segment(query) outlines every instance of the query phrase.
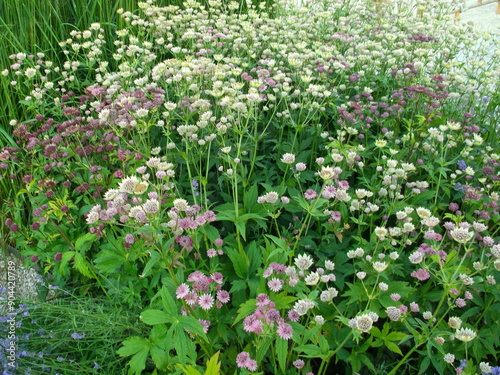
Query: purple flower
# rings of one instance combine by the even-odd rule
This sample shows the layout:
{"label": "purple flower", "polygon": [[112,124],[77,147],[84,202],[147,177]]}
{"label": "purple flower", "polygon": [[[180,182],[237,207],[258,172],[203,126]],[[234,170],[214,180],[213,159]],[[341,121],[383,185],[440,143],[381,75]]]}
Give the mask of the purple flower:
{"label": "purple flower", "polygon": [[307,199],[313,199],[317,197],[318,196],[316,192],[313,190],[312,189],[308,189],[304,194],[304,197]]}
{"label": "purple flower", "polygon": [[282,323],[278,325],[277,333],[281,339],[289,340],[292,337],[293,333],[293,329],[291,325],[286,323]]}
{"label": "purple flower", "polygon": [[83,334],[81,335],[75,332],[75,334],[74,332],[71,336],[72,338],[77,340],[79,339],[83,339],[85,335],[86,334]]}
{"label": "purple flower", "polygon": [[467,167],[467,165],[465,161],[463,160],[459,160],[457,163],[458,168],[461,170],[465,170]]}
{"label": "purple flower", "polygon": [[422,281],[426,280],[430,278],[430,274],[425,270],[421,268],[417,270],[412,272],[411,275],[411,276],[416,278],[421,281]]}

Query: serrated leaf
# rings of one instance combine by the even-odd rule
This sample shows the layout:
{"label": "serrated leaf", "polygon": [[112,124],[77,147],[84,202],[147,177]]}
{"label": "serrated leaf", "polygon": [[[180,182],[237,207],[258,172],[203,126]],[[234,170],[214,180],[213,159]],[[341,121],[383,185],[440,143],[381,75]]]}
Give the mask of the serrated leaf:
{"label": "serrated leaf", "polygon": [[192,333],[194,333],[198,335],[204,339],[207,343],[209,341],[208,338],[203,330],[203,325],[195,318],[191,316],[182,316],[180,317],[179,318],[179,325],[184,329]]}
{"label": "serrated leaf", "polygon": [[124,264],[125,260],[122,254],[118,253],[113,249],[104,249],[98,253],[94,260],[95,266],[101,273],[105,273],[109,274],[113,273],[120,267]]}
{"label": "serrated leaf", "polygon": [[166,370],[169,361],[168,360],[168,353],[162,348],[156,345],[152,347],[151,347],[150,351],[151,357],[157,368],[161,370]]}
{"label": "serrated leaf", "polygon": [[160,294],[162,301],[162,305],[167,314],[168,314],[173,317],[178,315],[175,308],[176,304],[174,300],[165,286],[163,286],[160,292]]}
{"label": "serrated leaf", "polygon": [[176,366],[183,371],[185,375],[201,375],[201,373],[196,369],[192,366],[184,366],[180,364],[177,364]]}
{"label": "serrated leaf", "polygon": [[149,250],[150,259],[146,264],[142,273],[143,277],[148,277],[152,269],[161,259],[161,254],[158,252],[154,250]]}
{"label": "serrated leaf", "polygon": [[233,248],[226,248],[226,252],[230,259],[233,265],[236,274],[242,279],[246,279],[249,265],[249,260],[247,255],[243,252],[237,250]]}
{"label": "serrated leaf", "polygon": [[263,342],[258,345],[258,348],[256,354],[256,358],[257,363],[261,363],[265,356],[265,355],[269,353],[269,348],[272,342],[273,342],[273,338],[271,337],[267,337]]}
{"label": "serrated leaf", "polygon": [[261,252],[256,242],[257,241],[253,241],[249,244],[247,252],[249,260],[249,268],[248,273],[249,275],[253,275],[258,268],[260,267],[262,260]]}
{"label": "serrated leaf", "polygon": [[256,308],[256,299],[250,299],[243,303],[238,310],[238,314],[234,320],[232,326],[235,326],[238,322],[254,312]]}
{"label": "serrated leaf", "polygon": [[163,311],[154,309],[149,309],[151,310],[146,310],[142,312],[140,316],[140,320],[146,324],[151,325],[164,324],[169,323],[173,323],[175,320],[175,318],[168,314]]}
{"label": "serrated leaf", "polygon": [[390,341],[384,341],[386,347],[391,351],[400,355],[403,355],[400,349],[397,345]]}
{"label": "serrated leaf", "polygon": [[65,276],[67,273],[67,265],[71,259],[72,259],[75,254],[75,252],[73,251],[69,251],[65,253],[64,253],[61,260],[59,267],[60,272],[62,276]]}
{"label": "serrated leaf", "polygon": [[292,349],[300,353],[303,353],[303,356],[309,358],[323,358],[322,353],[320,349],[317,345],[309,344],[298,346]]}
{"label": "serrated leaf", "polygon": [[133,355],[144,349],[149,350],[150,344],[148,340],[144,338],[135,336],[125,339],[122,343],[122,347],[118,348],[117,354],[124,357]]}
{"label": "serrated leaf", "polygon": [[84,253],[90,248],[91,244],[97,240],[98,238],[95,234],[87,233],[77,238],[74,246],[75,250],[75,251]]}
{"label": "serrated leaf", "polygon": [[276,341],[276,352],[280,369],[284,374],[286,371],[286,362],[288,351],[288,340],[280,339],[282,338],[277,338]]}
{"label": "serrated leaf", "polygon": [[406,338],[408,335],[402,332],[390,332],[385,338],[386,340],[393,341],[400,341]]}
{"label": "serrated leaf", "polygon": [[94,277],[90,271],[90,269],[89,265],[83,255],[79,253],[75,253],[75,267],[82,275],[86,276],[90,279],[93,279]]}
{"label": "serrated leaf", "polygon": [[220,368],[221,364],[218,360],[220,352],[220,350],[213,355],[207,363],[207,368],[204,375],[219,375],[220,373]]}

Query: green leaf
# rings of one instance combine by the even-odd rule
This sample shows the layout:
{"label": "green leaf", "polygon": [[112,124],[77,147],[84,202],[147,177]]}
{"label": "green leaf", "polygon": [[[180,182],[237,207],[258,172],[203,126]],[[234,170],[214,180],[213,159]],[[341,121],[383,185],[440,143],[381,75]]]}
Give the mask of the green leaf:
{"label": "green leaf", "polygon": [[289,309],[291,308],[291,304],[297,300],[297,298],[292,296],[287,296],[285,292],[283,292],[271,298],[273,302],[274,302],[276,306],[274,307],[278,310],[285,309]]}
{"label": "green leaf", "polygon": [[397,345],[390,341],[384,340],[385,346],[391,351],[400,355],[404,355],[403,354],[400,349]]}
{"label": "green leaf", "polygon": [[400,341],[406,338],[408,335],[402,332],[390,332],[385,338],[386,340],[393,341]]}
{"label": "green leaf", "polygon": [[168,323],[172,323],[176,320],[173,316],[168,314],[163,311],[159,310],[151,309],[150,310],[146,310],[141,313],[140,318],[145,324],[152,325],[163,324]]}
{"label": "green leaf", "polygon": [[232,326],[235,326],[238,322],[254,312],[256,308],[256,299],[250,299],[243,303],[238,310],[238,314],[234,320]]}
{"label": "green leaf", "polygon": [[257,363],[261,363],[264,358],[269,352],[269,348],[272,342],[273,342],[273,338],[271,337],[267,337],[263,342],[258,345],[258,348],[256,354],[256,359]]}
{"label": "green leaf", "polygon": [[174,300],[165,286],[163,286],[160,292],[160,294],[162,301],[162,305],[165,311],[168,315],[173,317],[178,315],[176,309],[176,304]]}
{"label": "green leaf", "polygon": [[221,362],[218,361],[220,350],[213,355],[207,363],[207,368],[204,375],[218,375],[220,374],[220,370]]}
{"label": "green leaf", "polygon": [[94,278],[94,276],[91,272],[88,263],[82,254],[78,252],[77,251],[74,255],[74,266],[80,273],[89,278]]}
{"label": "green leaf", "polygon": [[292,349],[300,353],[303,353],[303,356],[309,358],[322,358],[322,353],[320,349],[317,345],[309,344],[298,346]]}
{"label": "green leaf", "polygon": [[277,338],[276,341],[276,352],[280,369],[284,374],[286,371],[286,362],[288,351],[288,340],[280,339],[282,338]]}
{"label": "green leaf", "polygon": [[258,246],[256,241],[253,241],[249,244],[247,252],[249,260],[249,267],[248,274],[250,275],[254,274],[256,270],[260,267],[262,260],[261,252]]}
{"label": "green leaf", "polygon": [[123,341],[122,346],[118,349],[117,354],[124,357],[129,356],[135,354],[144,349],[150,349],[150,344],[148,340],[144,338],[136,336],[132,336]]}
{"label": "green leaf", "polygon": [[149,349],[148,348],[144,348],[139,351],[139,352],[132,356],[131,360],[128,363],[130,367],[128,374],[131,374],[140,375],[145,368],[146,361],[149,353]]}
{"label": "green leaf", "polygon": [[195,318],[191,316],[183,316],[179,317],[179,325],[183,328],[192,333],[195,333],[200,336],[207,342],[209,341],[208,338],[203,330],[203,325]]}
{"label": "green leaf", "polygon": [[203,234],[207,236],[209,240],[213,243],[216,239],[220,238],[220,234],[218,230],[214,227],[210,225],[205,225],[198,228],[198,230]]}
{"label": "green leaf", "polygon": [[168,358],[168,354],[166,350],[162,348],[157,345],[156,345],[152,347],[151,347],[150,351],[151,357],[157,368],[161,370],[166,370],[169,361]]}
{"label": "green leaf", "polygon": [[114,249],[104,249],[99,252],[94,260],[95,266],[101,273],[111,274],[116,272],[120,266],[121,267],[125,262],[125,259],[123,255]]}
{"label": "green leaf", "polygon": [[226,248],[226,252],[230,259],[233,265],[235,271],[238,276],[243,279],[247,279],[247,273],[249,266],[249,260],[247,255],[243,251],[239,251],[233,248]]}
{"label": "green leaf", "polygon": [[67,270],[67,265],[71,259],[72,259],[75,254],[75,252],[73,251],[69,251],[65,253],[64,253],[61,260],[59,267],[60,272],[62,276],[65,276],[67,274],[68,268]]}
{"label": "green leaf", "polygon": [[95,234],[87,233],[77,238],[74,246],[75,250],[75,251],[84,253],[90,248],[92,243],[96,241],[98,238]]}
{"label": "green leaf", "polygon": [[149,252],[150,256],[150,260],[147,263],[142,273],[143,277],[148,277],[152,269],[161,259],[161,254],[158,252],[154,250],[150,250]]}
{"label": "green leaf", "polygon": [[201,373],[192,366],[184,366],[180,364],[177,364],[176,366],[183,371],[185,375],[201,375]]}

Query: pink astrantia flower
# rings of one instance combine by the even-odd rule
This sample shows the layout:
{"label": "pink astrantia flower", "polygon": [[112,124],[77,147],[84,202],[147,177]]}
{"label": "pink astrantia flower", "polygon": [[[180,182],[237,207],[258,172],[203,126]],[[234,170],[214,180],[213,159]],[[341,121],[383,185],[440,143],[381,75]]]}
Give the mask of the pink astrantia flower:
{"label": "pink astrantia flower", "polygon": [[299,359],[293,362],[293,366],[297,368],[297,369],[301,369],[305,366],[305,362],[303,360]]}
{"label": "pink astrantia flower", "polygon": [[217,300],[224,304],[229,302],[230,301],[230,297],[229,293],[225,290],[218,290],[216,296],[217,296]]}
{"label": "pink astrantia flower", "polygon": [[309,189],[304,193],[304,197],[307,199],[313,199],[317,197],[318,195],[314,190],[310,189]]}
{"label": "pink astrantia flower", "polygon": [[213,307],[214,303],[214,298],[209,294],[203,294],[199,299],[198,303],[203,310],[208,310]]}
{"label": "pink astrantia flower", "polygon": [[176,294],[177,299],[183,299],[190,291],[190,290],[189,286],[183,283],[184,284],[181,284],[177,287]]}
{"label": "pink astrantia flower", "polygon": [[289,340],[292,336],[293,332],[293,329],[291,325],[286,323],[282,323],[278,325],[277,333],[281,339]]}
{"label": "pink astrantia flower", "polygon": [[412,272],[411,275],[411,276],[416,278],[421,281],[422,281],[426,280],[430,278],[430,276],[429,272],[421,268],[417,270]]}
{"label": "pink astrantia flower", "polygon": [[274,292],[278,292],[282,289],[283,283],[283,281],[279,279],[275,278],[270,279],[267,284],[270,290]]}

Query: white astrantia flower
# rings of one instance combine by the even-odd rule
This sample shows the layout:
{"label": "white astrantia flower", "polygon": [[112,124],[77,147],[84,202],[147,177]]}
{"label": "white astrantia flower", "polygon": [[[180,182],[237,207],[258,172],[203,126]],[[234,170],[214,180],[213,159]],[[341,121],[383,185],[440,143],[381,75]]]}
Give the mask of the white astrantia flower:
{"label": "white astrantia flower", "polygon": [[379,273],[383,272],[386,268],[387,268],[388,264],[384,262],[382,262],[376,261],[378,262],[374,262],[373,265],[374,269]]}
{"label": "white astrantia flower", "polygon": [[286,153],[282,156],[281,161],[282,162],[286,164],[293,164],[295,161],[295,155],[291,153]]}
{"label": "white astrantia flower", "polygon": [[176,199],[173,201],[173,205],[177,210],[182,211],[186,211],[189,207],[189,206],[188,202],[184,199],[178,198],[180,199]]}
{"label": "white astrantia flower", "polygon": [[308,269],[312,266],[313,262],[313,260],[309,255],[305,254],[300,254],[302,255],[299,255],[295,258],[294,263],[299,269],[304,271]]}
{"label": "white astrantia flower", "polygon": [[466,342],[472,341],[476,336],[477,334],[472,329],[468,328],[461,328],[456,330],[455,335],[456,338],[461,341]]}

